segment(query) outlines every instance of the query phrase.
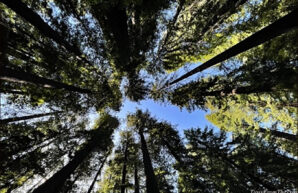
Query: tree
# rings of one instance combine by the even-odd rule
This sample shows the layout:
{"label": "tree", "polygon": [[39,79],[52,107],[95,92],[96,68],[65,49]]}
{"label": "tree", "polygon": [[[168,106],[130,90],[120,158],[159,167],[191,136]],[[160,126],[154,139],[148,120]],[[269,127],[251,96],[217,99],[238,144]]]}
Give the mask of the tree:
{"label": "tree", "polygon": [[297,24],[292,20],[296,17],[297,17],[298,11],[294,10],[293,12],[271,24],[265,28],[256,33],[237,44],[225,51],[204,63],[198,67],[187,73],[178,78],[167,85],[168,86],[172,85],[182,80],[206,69],[214,65],[238,54],[252,48],[265,42],[286,32],[294,28],[297,28]]}
{"label": "tree", "polygon": [[[290,177],[293,173],[286,173],[291,171],[297,161],[291,159],[282,155],[271,142],[270,145],[264,143],[263,138],[251,138],[247,136],[241,136],[235,137],[232,141],[226,142],[226,134],[222,132],[216,136],[212,130],[196,130],[192,129],[185,132],[188,143],[189,159],[188,159],[190,167],[181,167],[179,172],[181,173],[179,185],[182,192],[196,192],[200,191],[204,192],[221,191],[229,191],[240,190],[244,192],[249,191],[252,189],[269,189],[273,190],[281,188],[290,188],[294,186],[294,176]],[[268,168],[275,168],[282,167],[285,169],[280,173]],[[259,155],[272,157],[274,154],[274,158],[269,161],[264,159]],[[286,168],[282,163],[283,161],[289,164]],[[289,183],[282,183],[285,179]],[[276,176],[279,180],[276,181]]]}
{"label": "tree", "polygon": [[15,117],[11,118],[3,119],[0,120],[0,124],[6,124],[12,122],[25,120],[37,118],[51,115],[56,115],[62,112],[63,111],[59,111],[55,112],[49,113],[44,113],[32,115],[19,117]]}
{"label": "tree", "polygon": [[94,177],[94,178],[88,190],[88,193],[91,193],[92,190],[96,181],[97,181],[98,176],[99,176],[105,163],[108,156],[106,155],[107,156],[103,159],[105,160],[101,160],[101,164],[97,172]]}
{"label": "tree", "polygon": [[83,160],[87,158],[89,154],[97,148],[103,149],[103,150],[107,148],[111,142],[111,136],[113,132],[113,128],[114,130],[118,125],[119,124],[117,119],[108,115],[103,115],[100,120],[98,124],[98,128],[92,132],[92,135],[88,142],[84,144],[82,148],[76,153],[74,157],[69,163],[56,173],[49,179],[33,191],[34,192],[42,192],[46,191],[51,192],[57,192],[63,185],[65,181],[74,170],[81,164]]}
{"label": "tree", "polygon": [[203,44],[206,35],[209,35],[220,29],[222,23],[228,18],[233,16],[233,13],[238,12],[239,10],[246,1],[244,0],[229,0],[218,2],[217,1],[211,2],[189,1],[180,1],[175,15],[170,23],[167,31],[159,48],[157,55],[157,59],[162,60],[162,64],[165,69],[169,71],[175,70],[183,65],[187,62],[192,62],[198,53],[202,54],[206,48]]}
{"label": "tree", "polygon": [[39,15],[29,8],[28,9],[27,5],[20,0],[15,0],[11,1],[5,0],[1,0],[2,4],[3,3],[13,10],[18,14],[28,21],[34,26],[42,33],[46,36],[52,39],[57,42],[57,43],[62,45],[67,49],[74,53],[79,57],[82,55],[80,49],[73,45],[70,45],[59,33],[55,31],[46,23],[43,20]]}
{"label": "tree", "polygon": [[0,77],[1,81],[2,80],[20,83],[28,83],[40,85],[46,88],[53,88],[64,89],[70,91],[78,92],[83,93],[91,93],[93,92],[87,89],[84,89],[62,83],[37,76],[23,71],[10,69],[8,68],[2,67]]}
{"label": "tree", "polygon": [[159,191],[158,185],[156,179],[152,165],[151,159],[149,153],[146,141],[143,134],[144,130],[144,129],[149,126],[145,124],[151,121],[146,117],[149,115],[143,114],[139,109],[133,117],[133,115],[128,117],[129,121],[129,126],[134,126],[138,133],[140,138],[141,147],[143,158],[144,169],[146,177],[146,188],[147,192],[151,192],[158,193]]}
{"label": "tree", "polygon": [[79,122],[77,121],[70,120],[65,124],[62,119],[50,119],[43,122],[37,122],[29,124],[27,123],[16,123],[2,126],[1,135],[3,139],[0,144],[1,148],[1,172],[0,182],[1,192],[6,189],[11,190],[18,188],[28,181],[34,180],[37,174],[43,176],[43,175],[51,171],[61,163],[61,156],[72,154],[74,149],[73,147],[78,145],[78,141],[86,138],[86,132],[81,131],[86,125],[86,120],[82,119]]}

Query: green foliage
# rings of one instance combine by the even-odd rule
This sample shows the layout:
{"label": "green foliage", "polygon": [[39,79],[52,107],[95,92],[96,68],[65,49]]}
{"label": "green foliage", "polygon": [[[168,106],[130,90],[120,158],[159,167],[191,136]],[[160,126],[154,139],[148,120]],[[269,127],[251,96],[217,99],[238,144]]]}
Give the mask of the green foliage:
{"label": "green foliage", "polygon": [[[43,179],[49,179],[49,174],[58,172],[66,174],[64,168],[73,165],[71,172],[63,177],[64,184],[59,192],[84,192],[91,178],[98,183],[98,192],[146,192],[151,183],[161,193],[180,192],[250,192],[254,190],[293,190],[297,185],[297,144],[293,137],[297,136],[297,111],[298,39],[297,30],[293,30],[227,60],[206,73],[202,73],[198,79],[172,88],[167,87],[174,76],[169,77],[164,71],[172,72],[186,64],[205,62],[297,8],[297,0],[217,0],[213,1],[185,0],[159,0],[153,1],[135,0],[90,0],[86,1],[66,0],[38,1],[26,0],[18,1],[0,0],[0,67],[1,119],[17,117],[26,113],[63,111],[58,115],[0,125],[0,192],[34,191]],[[186,129],[184,139],[171,123],[152,117],[149,111],[143,112],[139,110],[127,116],[127,125],[125,131],[118,131],[122,126],[117,118],[106,112],[116,113],[121,110],[123,98],[138,102],[149,98],[193,111],[199,109],[210,110],[206,118],[222,131],[216,134],[211,129]],[[99,112],[99,118],[90,129],[89,112]],[[8,73],[1,68],[21,73],[18,77],[12,73]],[[103,163],[105,164],[97,179],[95,174]],[[38,81],[42,79],[55,82],[48,85]],[[28,82],[25,77],[39,77]],[[290,133],[291,139],[282,136]],[[159,79],[159,83],[152,82]]]}

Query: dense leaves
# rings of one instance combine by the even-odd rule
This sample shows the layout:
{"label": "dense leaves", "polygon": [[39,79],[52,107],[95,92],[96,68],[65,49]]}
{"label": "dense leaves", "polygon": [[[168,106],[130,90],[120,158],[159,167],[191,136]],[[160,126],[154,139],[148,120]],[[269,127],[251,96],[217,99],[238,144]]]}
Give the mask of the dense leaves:
{"label": "dense leaves", "polygon": [[[140,0],[88,0],[84,1],[68,0],[0,0],[0,172],[0,192],[54,192],[89,192],[119,193],[132,192],[164,193],[179,192],[191,193],[204,192],[246,192],[271,190],[296,191],[298,186],[297,155],[298,144],[297,129],[297,87],[298,67],[297,0],[154,0],[150,1]],[[206,110],[206,118],[215,128],[201,126],[184,130],[169,122],[160,120],[150,114],[150,108],[146,111],[139,110],[124,117],[121,111],[127,99],[133,102],[141,102],[149,99],[191,111]],[[198,67],[186,73],[193,63]],[[198,75],[188,82],[187,78],[194,74]]]}

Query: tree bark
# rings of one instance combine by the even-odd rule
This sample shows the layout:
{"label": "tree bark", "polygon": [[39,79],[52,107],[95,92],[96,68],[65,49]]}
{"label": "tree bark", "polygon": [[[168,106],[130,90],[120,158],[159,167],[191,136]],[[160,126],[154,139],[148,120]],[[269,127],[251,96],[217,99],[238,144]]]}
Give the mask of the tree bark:
{"label": "tree bark", "polygon": [[50,88],[65,89],[65,90],[87,94],[92,93],[92,91],[88,89],[84,89],[74,86],[59,82],[41,77],[38,76],[30,73],[25,72],[19,69],[17,70],[8,68],[3,66],[0,73],[0,80],[2,80],[19,83],[23,83],[40,85],[45,88]]}
{"label": "tree bark", "polygon": [[0,0],[0,2],[4,3],[7,6],[34,26],[44,35],[49,38],[52,39],[59,44],[65,47],[66,49],[75,54],[80,58],[82,54],[80,50],[77,46],[71,45],[66,41],[64,37],[61,36],[61,34],[54,30],[36,13],[20,0]]}
{"label": "tree bark", "polygon": [[17,117],[16,117],[4,119],[0,119],[0,125],[2,124],[6,124],[12,122],[25,120],[32,119],[36,118],[43,117],[51,115],[55,115],[64,112],[62,111],[59,111],[55,112],[48,113],[36,114],[27,116]]}
{"label": "tree bark", "polygon": [[135,190],[134,188],[134,193],[140,193],[139,181],[138,172],[138,168],[136,163],[135,162],[134,169],[134,186]]}
{"label": "tree bark", "polygon": [[126,185],[125,186],[126,182],[127,164],[128,150],[128,142],[127,140],[124,154],[124,158],[122,172],[121,188],[121,193],[125,193]]}
{"label": "tree bark", "polygon": [[103,160],[98,171],[97,172],[89,188],[87,193],[91,193],[92,190],[97,179],[100,174],[103,167],[107,159],[107,154],[104,160]]}
{"label": "tree bark", "polygon": [[298,24],[296,20],[298,17],[298,11],[296,8],[296,10],[278,20],[252,35],[244,40],[233,46],[227,50],[216,56],[199,66],[166,85],[164,86],[166,87],[174,84],[199,72],[200,72],[216,64],[224,61],[238,54],[250,49],[263,43],[284,33],[294,28],[297,28]]}
{"label": "tree bark", "polygon": [[259,128],[259,131],[262,133],[266,133],[268,132],[275,137],[280,138],[281,138],[295,142],[298,142],[298,136],[296,135],[291,134],[282,132],[275,130],[268,129],[270,130],[268,130],[264,128]]}
{"label": "tree bark", "polygon": [[69,177],[75,170],[86,158],[92,151],[95,147],[96,149],[96,144],[95,140],[93,140],[88,143],[80,150],[78,151],[74,157],[69,163],[56,173],[49,179],[46,181],[36,189],[32,192],[35,193],[46,193],[44,192],[50,193],[54,193],[59,192],[59,191],[63,186],[65,182]]}
{"label": "tree bark", "polygon": [[143,129],[141,127],[139,130],[139,134],[141,141],[141,151],[142,149],[143,159],[144,169],[146,177],[146,188],[148,193],[159,193],[158,185],[156,179],[152,165],[151,159],[149,154],[147,146],[143,133]]}

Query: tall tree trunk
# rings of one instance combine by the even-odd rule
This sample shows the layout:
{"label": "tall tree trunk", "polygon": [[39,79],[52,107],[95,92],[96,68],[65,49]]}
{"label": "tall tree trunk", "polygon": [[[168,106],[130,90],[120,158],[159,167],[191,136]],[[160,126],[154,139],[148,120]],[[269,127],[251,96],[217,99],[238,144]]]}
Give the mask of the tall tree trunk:
{"label": "tall tree trunk", "polygon": [[16,117],[4,119],[0,119],[0,125],[2,124],[6,124],[12,122],[25,120],[32,119],[36,118],[43,117],[51,115],[55,115],[64,112],[62,111],[59,111],[55,112],[48,113],[36,114],[27,116],[17,117]]}
{"label": "tall tree trunk", "polygon": [[96,147],[96,142],[97,141],[93,140],[89,142],[82,148],[82,149],[78,151],[74,157],[69,163],[56,173],[49,179],[46,181],[36,189],[32,192],[35,193],[57,193],[63,186],[65,182],[69,177],[75,170],[88,156]]}
{"label": "tall tree trunk", "polygon": [[121,193],[125,193],[126,185],[126,179],[127,167],[128,147],[129,145],[127,140],[124,154],[123,166],[122,171],[121,190]]}
{"label": "tall tree trunk", "polygon": [[60,33],[54,30],[35,12],[31,9],[24,3],[20,0],[0,0],[3,3],[22,17],[38,29],[41,33],[47,37],[48,37],[64,47],[71,52],[72,52],[77,55],[75,56],[81,57],[82,54],[80,50],[77,46],[72,45],[67,42],[64,37],[62,37]]}
{"label": "tall tree trunk", "polygon": [[182,161],[181,156],[178,155],[174,148],[175,147],[173,147],[169,144],[167,140],[163,139],[162,140],[163,142],[168,149],[171,155],[175,158],[177,162],[182,163]]}
{"label": "tall tree trunk", "polygon": [[[258,177],[251,173],[246,171],[242,168],[237,165],[234,161],[229,159],[226,154],[223,153],[219,151],[213,151],[213,153],[223,160],[225,162],[231,166],[233,168],[234,168],[239,171],[240,174],[245,176],[249,178],[252,181],[256,183],[261,185],[271,191],[276,190],[276,188],[272,185],[267,183]],[[202,141],[199,140],[198,142],[202,144],[208,148],[210,148],[210,146],[206,143]]]}
{"label": "tall tree trunk", "polygon": [[75,183],[81,175],[80,174],[79,172],[78,174],[76,174],[75,178],[71,181],[68,182],[66,186],[67,187],[63,187],[65,188],[60,192],[63,193],[68,193],[72,188]]}
{"label": "tall tree trunk", "polygon": [[138,171],[138,167],[136,163],[134,165],[134,193],[140,193],[139,180]]}
{"label": "tall tree trunk", "polygon": [[219,155],[224,161],[233,167],[240,171],[241,174],[245,176],[249,177],[250,180],[256,183],[261,185],[271,191],[273,191],[277,189],[272,185],[264,181],[258,177],[253,174],[249,172],[247,172],[243,169],[239,167],[236,163],[229,159],[224,155]]}
{"label": "tall tree trunk", "polygon": [[264,128],[259,128],[259,131],[262,133],[271,133],[269,134],[275,137],[280,138],[281,138],[295,142],[298,142],[298,136],[296,135],[291,134],[282,132],[275,130],[268,129],[270,130],[268,130]]}
{"label": "tall tree trunk", "polygon": [[146,188],[148,193],[159,193],[158,185],[156,179],[152,165],[151,159],[149,154],[147,146],[143,133],[143,129],[141,127],[139,130],[139,134],[141,141],[141,151],[142,149],[143,159],[144,169],[146,177]]}
{"label": "tall tree trunk", "polygon": [[10,94],[25,95],[29,93],[27,93],[22,91],[16,90],[10,90],[4,89],[0,89],[0,95],[2,93],[6,94]]}
{"label": "tall tree trunk", "polygon": [[96,174],[89,188],[87,193],[91,193],[92,190],[97,179],[100,174],[103,167],[107,159],[107,154],[103,161],[102,162],[99,169]]}
{"label": "tall tree trunk", "polygon": [[216,64],[224,61],[238,54],[250,49],[263,43],[284,33],[294,28],[297,28],[298,24],[296,20],[298,17],[298,9],[294,10],[294,11],[278,20],[259,31],[244,40],[233,46],[227,50],[216,56],[199,66],[166,85],[165,86],[169,86],[174,84],[197,73],[202,71]]}
{"label": "tall tree trunk", "polygon": [[217,96],[233,94],[244,94],[261,93],[271,92],[275,89],[273,89],[273,85],[267,84],[268,85],[263,85],[258,87],[250,86],[246,86],[240,87],[233,89],[235,88],[227,88],[220,90],[207,92],[203,92],[202,95],[205,96]]}
{"label": "tall tree trunk", "polygon": [[3,66],[0,72],[0,80],[2,80],[19,83],[24,83],[40,85],[43,87],[47,88],[51,88],[64,89],[70,91],[82,93],[92,93],[92,91],[88,89],[84,89],[74,86],[59,82],[34,75],[30,73],[25,72],[19,69],[17,70],[8,68]]}

